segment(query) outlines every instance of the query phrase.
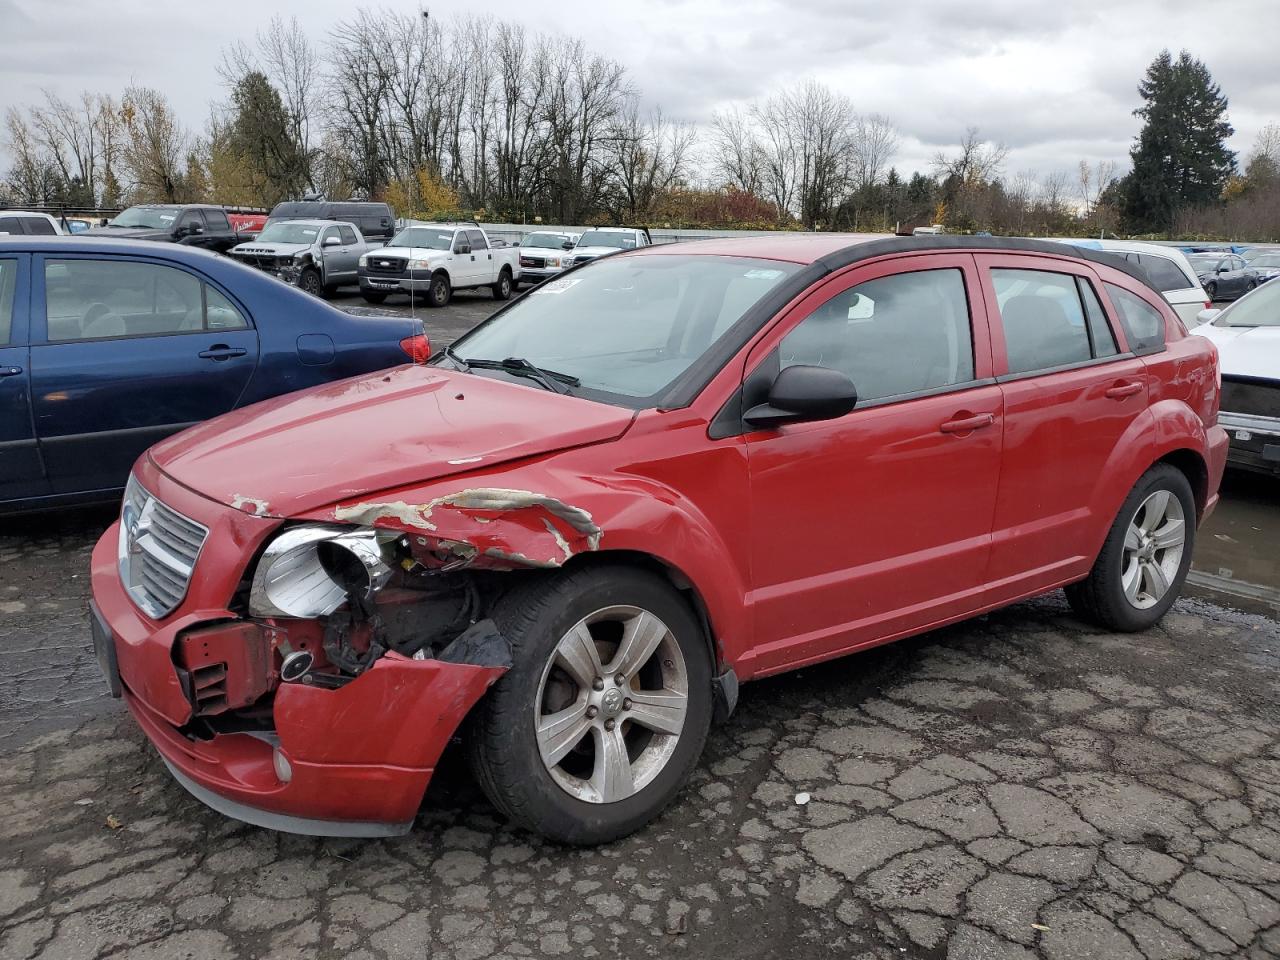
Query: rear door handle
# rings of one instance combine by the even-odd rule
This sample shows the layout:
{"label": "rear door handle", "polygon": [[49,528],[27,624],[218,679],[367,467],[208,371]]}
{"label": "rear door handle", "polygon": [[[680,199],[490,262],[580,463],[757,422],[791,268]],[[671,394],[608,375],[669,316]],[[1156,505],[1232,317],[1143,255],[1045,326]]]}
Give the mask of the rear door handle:
{"label": "rear door handle", "polygon": [[198,357],[204,359],[211,359],[217,361],[223,361],[231,358],[243,356],[248,352],[245,348],[233,347],[219,344],[199,353]]}
{"label": "rear door handle", "polygon": [[1138,383],[1121,383],[1110,388],[1105,391],[1105,396],[1110,399],[1121,400],[1140,393],[1142,389],[1142,385]]}
{"label": "rear door handle", "polygon": [[23,373],[23,368],[16,366],[10,366],[6,367],[0,367],[0,378],[10,377],[19,375]]}
{"label": "rear door handle", "polygon": [[975,415],[963,417],[948,421],[940,425],[941,432],[953,434],[966,433],[993,425],[995,421],[994,415],[990,413]]}

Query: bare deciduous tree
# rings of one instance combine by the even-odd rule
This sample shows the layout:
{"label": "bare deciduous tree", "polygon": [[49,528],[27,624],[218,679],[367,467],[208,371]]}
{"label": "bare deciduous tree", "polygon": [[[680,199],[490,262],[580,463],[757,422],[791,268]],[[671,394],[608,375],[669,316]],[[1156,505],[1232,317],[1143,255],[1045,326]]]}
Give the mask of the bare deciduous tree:
{"label": "bare deciduous tree", "polygon": [[185,200],[188,196],[187,168],[191,144],[190,135],[182,128],[167,99],[160,91],[151,88],[132,86],[126,89],[121,102],[121,122],[123,134],[121,145],[121,161],[133,187],[140,196],[170,202]]}
{"label": "bare deciduous tree", "polygon": [[854,125],[853,138],[853,185],[856,190],[863,190],[879,183],[887,170],[900,142],[900,135],[896,126],[888,117],[875,113],[858,117]]}

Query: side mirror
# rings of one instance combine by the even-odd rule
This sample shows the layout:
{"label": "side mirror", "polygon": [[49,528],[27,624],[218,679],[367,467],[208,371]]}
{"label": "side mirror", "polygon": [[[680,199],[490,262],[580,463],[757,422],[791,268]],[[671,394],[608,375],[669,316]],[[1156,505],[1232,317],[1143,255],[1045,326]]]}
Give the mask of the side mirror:
{"label": "side mirror", "polygon": [[1200,311],[1197,315],[1197,320],[1199,324],[1212,323],[1223,311],[1217,308],[1210,308]]}
{"label": "side mirror", "polygon": [[193,236],[203,233],[203,229],[201,225],[192,223],[180,228],[177,232],[178,236]]}
{"label": "side mirror", "polygon": [[745,413],[743,419],[753,426],[764,428],[780,426],[789,423],[826,420],[841,417],[854,409],[857,401],[857,391],[851,379],[840,371],[816,365],[795,365],[781,369],[770,388],[767,403],[753,407]]}
{"label": "side mirror", "polygon": [[341,244],[340,238],[335,236],[328,236],[323,240],[322,245],[323,247],[338,246]]}
{"label": "side mirror", "polygon": [[574,244],[569,241],[565,241],[561,246],[562,249],[566,251],[572,250],[574,248]]}

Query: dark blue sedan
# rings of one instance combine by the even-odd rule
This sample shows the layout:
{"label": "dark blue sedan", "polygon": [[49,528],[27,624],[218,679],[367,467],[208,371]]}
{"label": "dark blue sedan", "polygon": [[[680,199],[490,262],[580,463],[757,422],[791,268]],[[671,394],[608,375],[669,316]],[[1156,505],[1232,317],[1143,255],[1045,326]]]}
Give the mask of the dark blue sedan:
{"label": "dark blue sedan", "polygon": [[425,340],[408,320],[351,316],[261,272],[194,247],[112,239],[26,237],[0,240],[0,514],[116,499],[137,456],[155,442],[186,427],[241,406],[304,387],[405,363],[425,353]]}

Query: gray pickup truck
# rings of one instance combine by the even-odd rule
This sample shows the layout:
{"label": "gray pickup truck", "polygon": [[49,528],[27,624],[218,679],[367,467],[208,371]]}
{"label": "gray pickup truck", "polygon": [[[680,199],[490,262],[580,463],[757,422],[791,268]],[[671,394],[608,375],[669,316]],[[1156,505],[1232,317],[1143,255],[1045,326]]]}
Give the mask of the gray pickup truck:
{"label": "gray pickup truck", "polygon": [[374,248],[351,223],[328,220],[289,220],[268,223],[253,241],[239,244],[228,252],[231,257],[263,270],[316,296],[328,294],[345,285],[358,285],[358,262],[361,255]]}

